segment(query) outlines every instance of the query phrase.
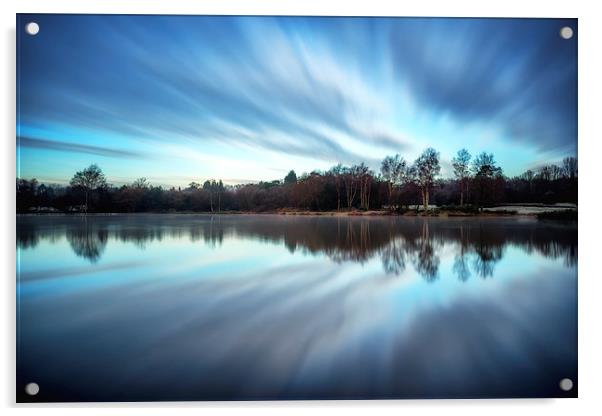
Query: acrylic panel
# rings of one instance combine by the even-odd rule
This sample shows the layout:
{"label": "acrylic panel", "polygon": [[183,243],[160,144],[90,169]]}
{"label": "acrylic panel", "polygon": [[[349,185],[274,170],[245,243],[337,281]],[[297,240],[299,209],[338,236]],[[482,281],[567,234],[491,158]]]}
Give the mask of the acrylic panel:
{"label": "acrylic panel", "polygon": [[577,397],[577,19],[537,19],[267,16],[182,16],[21,14],[17,16],[17,173],[16,177],[17,275],[17,402],[496,398]]}

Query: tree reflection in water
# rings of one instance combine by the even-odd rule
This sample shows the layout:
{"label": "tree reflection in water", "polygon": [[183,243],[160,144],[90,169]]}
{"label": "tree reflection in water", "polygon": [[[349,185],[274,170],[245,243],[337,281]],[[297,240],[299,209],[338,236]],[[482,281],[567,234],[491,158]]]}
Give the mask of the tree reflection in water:
{"label": "tree reflection in water", "polygon": [[66,238],[75,254],[88,260],[92,263],[96,263],[100,258],[106,247],[109,235],[108,230],[99,226],[93,222],[89,224],[86,219],[83,219],[82,223],[77,226],[70,228],[66,231]]}
{"label": "tree reflection in water", "polygon": [[438,277],[438,270],[440,261],[438,256],[435,255],[433,240],[430,236],[429,231],[429,221],[423,221],[422,226],[422,234],[417,248],[414,253],[415,262],[414,263],[417,272],[429,282],[435,281]]}
{"label": "tree reflection in water", "polygon": [[384,269],[387,274],[397,276],[404,272],[406,268],[406,258],[404,246],[405,241],[402,239],[395,238],[386,246],[381,250],[381,258]]}
{"label": "tree reflection in water", "polygon": [[471,274],[467,259],[469,251],[469,246],[466,232],[465,232],[463,223],[459,225],[459,251],[454,260],[453,272],[457,277],[460,281],[465,282],[470,278]]}
{"label": "tree reflection in water", "polygon": [[272,244],[281,244],[291,253],[298,251],[314,255],[321,254],[338,263],[349,262],[364,263],[374,258],[380,258],[385,274],[393,276],[403,275],[409,263],[428,282],[436,281],[439,275],[440,255],[445,246],[452,246],[456,252],[452,271],[460,281],[467,281],[473,274],[482,278],[494,277],[496,264],[503,258],[506,246],[517,247],[527,253],[535,252],[549,258],[562,258],[565,266],[575,266],[577,261],[577,224],[539,222],[535,219],[471,218],[370,217],[289,216],[276,215],[126,215],[77,217],[61,216],[20,216],[17,225],[17,244],[20,249],[34,248],[41,240],[56,241],[65,236],[75,254],[94,263],[100,260],[109,240],[130,242],[142,249],[148,244],[167,238],[178,239],[189,238],[192,243],[202,242],[211,247],[219,247],[229,238],[252,239]]}

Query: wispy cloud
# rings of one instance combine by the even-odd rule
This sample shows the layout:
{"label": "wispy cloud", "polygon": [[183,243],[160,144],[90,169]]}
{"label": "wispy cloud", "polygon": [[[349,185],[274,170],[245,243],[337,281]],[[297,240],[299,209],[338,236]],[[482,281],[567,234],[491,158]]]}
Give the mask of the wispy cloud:
{"label": "wispy cloud", "polygon": [[[24,38],[20,50],[20,121],[32,125],[53,123],[106,136],[107,149],[82,138],[81,143],[22,141],[23,146],[116,157],[139,157],[146,152],[163,153],[166,146],[183,148],[179,155],[220,152],[217,156],[232,165],[245,158],[261,164],[273,163],[273,154],[285,165],[305,170],[334,164],[368,162],[374,169],[386,154],[403,153],[410,161],[427,145],[444,150],[482,145],[484,136],[496,132],[489,141],[508,154],[523,154],[523,159],[499,156],[510,171],[523,169],[534,153],[545,153],[556,159],[576,152],[576,40],[566,41],[557,36],[560,25],[572,25],[576,31],[576,20],[546,19],[299,18],[295,17],[127,16],[88,16],[36,15],[44,30],[35,40]],[[143,176],[159,166],[149,164],[132,173],[132,177]],[[202,176],[214,176],[210,165],[196,165]],[[231,177],[259,178],[241,169]],[[453,129],[439,128],[442,119],[448,120]],[[172,171],[173,176],[198,174],[194,172]]]}
{"label": "wispy cloud", "polygon": [[427,21],[411,19],[403,25],[396,25],[390,35],[390,49],[396,74],[400,82],[407,83],[415,99],[432,112],[447,113],[464,122],[482,120],[499,127],[513,142],[530,143],[542,150],[559,149],[566,152],[575,152],[577,141],[577,58],[576,39],[564,40],[558,34],[563,25],[576,26],[576,21],[556,19],[432,19]]}
{"label": "wispy cloud", "polygon": [[83,153],[107,157],[127,158],[136,157],[144,157],[142,153],[138,152],[123,150],[109,148],[68,142],[21,136],[17,138],[19,146],[25,147],[58,151]]}

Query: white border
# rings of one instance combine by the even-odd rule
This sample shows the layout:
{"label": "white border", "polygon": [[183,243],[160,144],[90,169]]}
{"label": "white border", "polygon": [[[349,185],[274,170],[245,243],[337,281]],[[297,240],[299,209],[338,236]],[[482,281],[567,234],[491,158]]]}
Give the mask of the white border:
{"label": "white border", "polygon": [[[227,413],[245,411],[251,414],[327,414],[338,412],[353,415],[376,411],[386,414],[408,413],[457,415],[503,415],[526,412],[550,415],[587,414],[601,408],[601,394],[598,390],[602,349],[600,328],[602,285],[602,273],[595,262],[598,250],[596,202],[601,202],[596,166],[600,164],[602,134],[600,110],[602,63],[599,44],[602,39],[602,21],[594,1],[562,1],[528,2],[524,0],[508,0],[495,2],[467,0],[443,1],[342,0],[330,1],[241,0],[201,1],[169,0],[150,2],[130,0],[107,0],[90,3],[74,0],[24,0],[1,2],[3,31],[1,70],[4,95],[1,114],[4,135],[2,143],[2,196],[1,211],[3,286],[2,299],[3,328],[0,343],[3,373],[0,382],[1,404],[11,412],[22,411],[26,414],[40,410],[47,414],[80,414],[85,410],[91,414],[106,414],[116,407],[133,414],[162,414],[175,411],[192,414],[205,413]],[[15,196],[14,189],[15,167],[15,16],[16,12],[43,13],[209,14],[356,15],[503,17],[564,17],[579,18],[579,155],[580,190],[579,195],[580,218],[579,249],[579,399],[537,400],[481,400],[297,402],[150,403],[134,404],[15,405],[15,363]]]}

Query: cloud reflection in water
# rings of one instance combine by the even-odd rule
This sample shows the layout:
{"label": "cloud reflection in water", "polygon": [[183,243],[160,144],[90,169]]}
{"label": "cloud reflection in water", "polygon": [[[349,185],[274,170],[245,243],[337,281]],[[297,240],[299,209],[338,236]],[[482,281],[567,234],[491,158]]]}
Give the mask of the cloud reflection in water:
{"label": "cloud reflection in water", "polygon": [[576,227],[530,220],[294,217],[276,216],[142,216],[78,217],[19,217],[18,245],[21,250],[19,380],[34,378],[49,387],[42,392],[47,400],[152,400],[439,397],[565,396],[557,388],[559,378],[576,377]]}

